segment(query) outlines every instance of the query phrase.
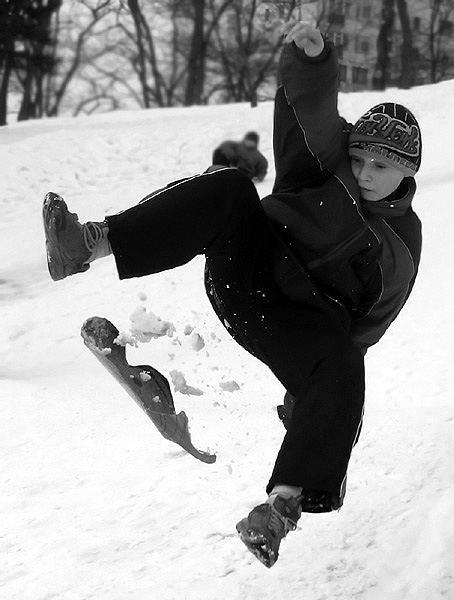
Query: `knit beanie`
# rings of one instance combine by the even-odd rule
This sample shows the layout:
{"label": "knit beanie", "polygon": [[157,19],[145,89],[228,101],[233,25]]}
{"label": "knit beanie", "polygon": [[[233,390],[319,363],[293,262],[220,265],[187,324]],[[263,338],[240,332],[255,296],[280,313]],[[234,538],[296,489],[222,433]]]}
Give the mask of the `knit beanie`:
{"label": "knit beanie", "polygon": [[414,176],[420,167],[422,146],[421,133],[419,126],[413,114],[404,106],[390,102],[386,102],[373,107],[362,116],[355,124],[349,138],[349,155],[366,153],[374,155],[382,161],[402,170],[405,176]]}
{"label": "knit beanie", "polygon": [[257,132],[253,131],[250,131],[246,133],[243,139],[246,140],[252,141],[253,143],[258,144],[259,140],[259,136]]}

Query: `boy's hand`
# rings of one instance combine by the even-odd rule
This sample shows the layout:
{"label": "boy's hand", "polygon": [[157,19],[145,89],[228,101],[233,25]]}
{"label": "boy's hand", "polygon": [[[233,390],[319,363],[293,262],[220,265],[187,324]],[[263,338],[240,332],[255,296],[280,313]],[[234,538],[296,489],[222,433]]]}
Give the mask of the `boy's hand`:
{"label": "boy's hand", "polygon": [[324,47],[324,41],[319,29],[307,23],[301,22],[287,24],[283,29],[284,42],[289,43],[294,42],[298,48],[302,49],[308,57],[316,57],[320,55]]}

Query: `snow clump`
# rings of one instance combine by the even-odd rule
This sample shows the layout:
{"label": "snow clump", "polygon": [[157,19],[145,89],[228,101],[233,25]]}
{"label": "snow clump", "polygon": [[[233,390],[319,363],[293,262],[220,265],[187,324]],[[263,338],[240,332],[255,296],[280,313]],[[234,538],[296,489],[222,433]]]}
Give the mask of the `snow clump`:
{"label": "snow clump", "polygon": [[167,335],[171,338],[175,332],[175,326],[170,322],[163,320],[152,312],[147,310],[143,305],[134,310],[130,317],[131,324],[130,329],[132,336],[139,342],[149,342],[151,339]]}
{"label": "snow clump", "polygon": [[170,375],[175,391],[183,394],[190,395],[203,395],[203,391],[197,388],[188,385],[185,378],[184,374],[177,370],[171,370]]}
{"label": "snow clump", "polygon": [[205,343],[204,340],[201,335],[195,332],[194,332],[191,337],[191,345],[193,350],[197,352],[201,350],[205,347]]}

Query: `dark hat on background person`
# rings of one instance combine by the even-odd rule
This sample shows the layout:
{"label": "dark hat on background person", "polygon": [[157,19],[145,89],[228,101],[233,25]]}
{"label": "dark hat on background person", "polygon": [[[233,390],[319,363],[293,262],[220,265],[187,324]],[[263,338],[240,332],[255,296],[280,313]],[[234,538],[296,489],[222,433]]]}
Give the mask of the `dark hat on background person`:
{"label": "dark hat on background person", "polygon": [[421,164],[422,147],[421,130],[412,112],[402,105],[390,102],[386,102],[373,107],[357,120],[350,134],[349,141],[349,155],[361,154],[374,155],[382,161],[402,170],[406,177],[414,176]]}
{"label": "dark hat on background person", "polygon": [[248,140],[253,142],[257,145],[259,142],[259,136],[257,132],[253,131],[250,131],[246,133],[243,139],[246,140]]}

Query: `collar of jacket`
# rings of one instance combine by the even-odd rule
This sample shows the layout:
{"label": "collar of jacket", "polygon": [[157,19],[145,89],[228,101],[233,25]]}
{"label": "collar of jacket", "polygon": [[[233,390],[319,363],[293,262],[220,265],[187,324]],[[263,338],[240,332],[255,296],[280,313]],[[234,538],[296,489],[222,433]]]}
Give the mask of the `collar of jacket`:
{"label": "collar of jacket", "polygon": [[402,182],[396,192],[396,198],[394,198],[394,194],[391,196],[382,200],[374,202],[361,200],[361,207],[366,214],[375,215],[384,218],[390,218],[404,215],[410,207],[416,190],[416,183],[413,177],[406,177]]}

